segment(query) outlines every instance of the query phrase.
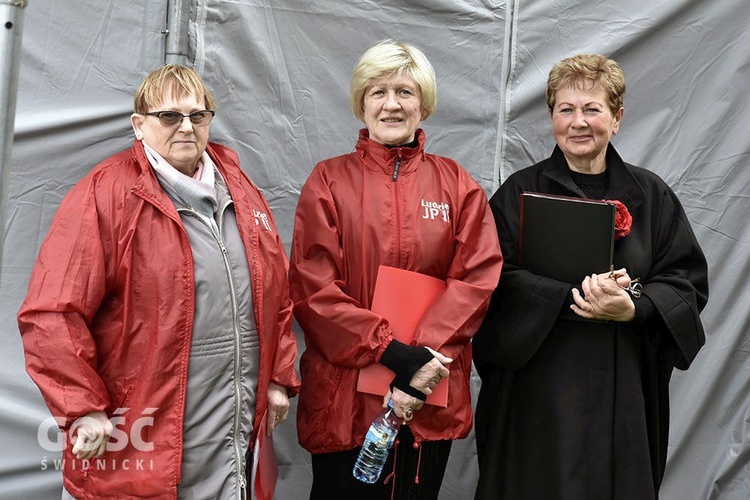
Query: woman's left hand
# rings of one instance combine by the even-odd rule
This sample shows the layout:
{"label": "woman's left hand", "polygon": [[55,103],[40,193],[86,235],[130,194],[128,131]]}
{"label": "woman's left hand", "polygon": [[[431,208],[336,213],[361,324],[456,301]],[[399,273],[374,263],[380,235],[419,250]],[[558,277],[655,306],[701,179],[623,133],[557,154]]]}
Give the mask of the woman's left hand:
{"label": "woman's left hand", "polygon": [[422,409],[424,405],[423,401],[408,394],[394,387],[392,392],[389,390],[383,398],[383,408],[387,408],[389,399],[393,401],[393,405],[394,411],[397,417],[402,418],[406,422],[411,420],[416,412]]}
{"label": "woman's left hand", "polygon": [[595,274],[586,277],[581,284],[582,293],[574,287],[572,291],[574,302],[570,308],[579,316],[591,319],[625,322],[633,320],[635,310],[635,306],[630,295],[626,290],[632,281],[625,270],[621,269],[615,272]]}
{"label": "woman's left hand", "polygon": [[267,435],[271,435],[275,427],[287,418],[290,404],[286,389],[282,386],[270,382],[268,390],[267,421]]}

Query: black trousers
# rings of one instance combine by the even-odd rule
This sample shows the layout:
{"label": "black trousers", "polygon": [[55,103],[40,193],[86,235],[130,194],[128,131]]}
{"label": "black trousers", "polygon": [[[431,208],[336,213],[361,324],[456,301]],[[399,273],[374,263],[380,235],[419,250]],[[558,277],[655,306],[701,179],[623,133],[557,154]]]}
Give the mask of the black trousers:
{"label": "black trousers", "polygon": [[448,440],[440,441],[422,442],[418,448],[414,448],[414,437],[407,425],[402,425],[395,444],[391,450],[380,477],[375,484],[367,484],[355,479],[352,473],[360,448],[341,452],[312,455],[313,483],[309,500],[381,500],[393,498],[395,500],[436,500],[439,493],[449,456],[452,442]]}

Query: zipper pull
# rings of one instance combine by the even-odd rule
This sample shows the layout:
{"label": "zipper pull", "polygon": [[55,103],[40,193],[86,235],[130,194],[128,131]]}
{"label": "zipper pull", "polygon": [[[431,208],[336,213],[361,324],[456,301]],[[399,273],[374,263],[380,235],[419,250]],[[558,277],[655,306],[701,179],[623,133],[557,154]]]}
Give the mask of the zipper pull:
{"label": "zipper pull", "polygon": [[395,182],[397,179],[402,160],[400,156],[399,156],[396,161],[393,172],[392,179]]}

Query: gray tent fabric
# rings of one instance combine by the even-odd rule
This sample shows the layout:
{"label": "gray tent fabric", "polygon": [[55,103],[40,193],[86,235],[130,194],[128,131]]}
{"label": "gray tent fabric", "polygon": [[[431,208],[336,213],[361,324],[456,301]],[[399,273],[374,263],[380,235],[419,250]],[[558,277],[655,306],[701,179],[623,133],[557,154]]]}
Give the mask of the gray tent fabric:
{"label": "gray tent fabric", "polygon": [[[632,0],[620,2],[537,0],[392,0],[349,2],[330,0],[257,0],[229,2],[190,0],[188,62],[200,72],[217,99],[217,115],[211,129],[212,139],[237,150],[244,170],[266,194],[287,246],[291,240],[295,203],[302,184],[317,161],[352,150],[360,125],[347,106],[349,78],[356,60],[366,48],[388,36],[420,45],[435,67],[438,79],[438,109],[424,125],[428,151],[457,159],[491,195],[508,174],[548,156],[554,144],[544,98],[547,73],[555,61],[582,52],[602,53],[619,61],[625,72],[627,87],[623,125],[613,141],[625,160],[652,170],[665,179],[680,197],[709,261],[711,297],[703,316],[708,342],[688,371],[673,375],[670,450],[661,499],[750,499],[750,286],[745,278],[750,270],[750,135],[742,120],[750,114],[750,3],[746,0]],[[0,307],[0,499],[52,499],[60,497],[60,439],[39,393],[27,374],[15,314],[24,296],[31,268],[54,212],[68,189],[98,162],[131,144],[132,97],[140,81],[164,60],[168,1],[120,2],[35,0],[26,7],[8,212],[5,228]],[[306,498],[311,482],[310,456],[298,444],[293,414],[274,434],[280,468],[276,499]],[[478,472],[472,436],[454,444],[441,495],[442,500],[472,498]],[[473,377],[475,396],[480,382]]]}

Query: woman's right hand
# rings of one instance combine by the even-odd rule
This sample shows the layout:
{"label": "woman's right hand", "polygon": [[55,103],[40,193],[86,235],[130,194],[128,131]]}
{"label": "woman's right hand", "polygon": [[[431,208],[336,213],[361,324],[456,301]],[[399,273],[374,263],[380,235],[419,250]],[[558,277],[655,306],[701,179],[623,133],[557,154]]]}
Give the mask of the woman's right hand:
{"label": "woman's right hand", "polygon": [[[432,360],[424,365],[415,373],[410,382],[410,386],[428,395],[432,393],[432,389],[444,378],[448,377],[449,373],[447,366],[454,360],[430,348],[426,348],[434,356]],[[413,418],[415,412],[421,410],[425,402],[410,395],[394,386],[392,392],[388,391],[383,400],[383,408],[387,407],[388,401],[393,399],[393,405],[396,415],[408,422]]]}
{"label": "woman's right hand", "polygon": [[628,322],[634,318],[635,308],[631,295],[625,290],[630,286],[632,281],[624,268],[616,272],[593,274],[585,278],[581,285],[582,294],[576,287],[572,289],[574,303],[570,308],[578,315],[585,318],[609,321]]}
{"label": "woman's right hand", "polygon": [[449,377],[449,371],[447,367],[453,360],[430,348],[426,347],[434,357],[431,361],[422,366],[413,376],[409,385],[418,390],[426,395],[430,395],[435,386],[444,378]]}
{"label": "woman's right hand", "polygon": [[91,459],[100,457],[104,454],[109,439],[115,427],[108,418],[106,413],[102,411],[96,411],[79,418],[71,425],[71,431],[75,431],[75,437],[73,444],[72,452],[75,457],[79,459]]}

